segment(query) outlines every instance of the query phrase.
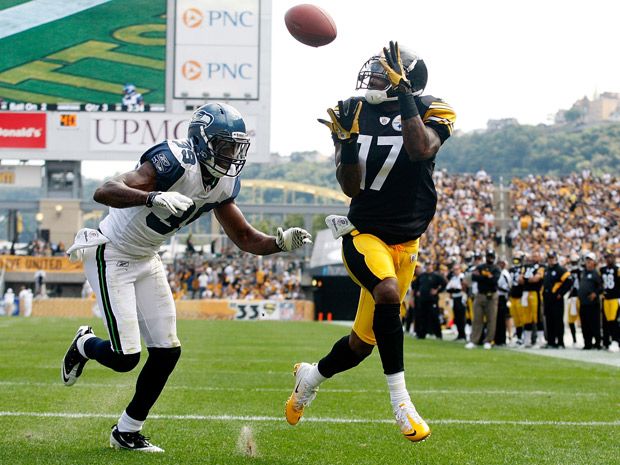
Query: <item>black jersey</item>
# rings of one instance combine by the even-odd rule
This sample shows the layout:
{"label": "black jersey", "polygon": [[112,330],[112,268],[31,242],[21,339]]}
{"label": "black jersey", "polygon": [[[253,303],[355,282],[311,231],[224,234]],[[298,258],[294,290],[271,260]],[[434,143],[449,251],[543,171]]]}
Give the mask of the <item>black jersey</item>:
{"label": "black jersey", "polygon": [[600,269],[601,276],[603,283],[604,297],[607,299],[613,299],[620,298],[620,269],[616,264],[609,266],[610,265],[605,266]]}
{"label": "black jersey", "polygon": [[[543,284],[543,280],[545,268],[542,264],[536,263],[531,263],[524,266],[523,275],[524,280],[523,289],[525,291],[541,291]],[[528,282],[529,279],[537,276],[541,278],[538,282]]]}
{"label": "black jersey", "polygon": [[[359,158],[362,170],[361,192],[352,199],[348,215],[349,219],[361,233],[369,233],[378,237],[388,244],[397,244],[416,239],[424,233],[436,211],[437,195],[432,177],[434,166],[434,158],[422,161],[411,162],[403,145],[401,118],[399,108],[388,112],[385,107],[393,102],[378,105],[364,104],[359,118],[360,132],[358,138]],[[422,122],[436,131],[442,143],[450,136],[455,118],[454,112],[450,106],[432,96],[415,97]]]}
{"label": "black jersey", "polygon": [[510,289],[509,296],[513,298],[521,298],[523,294],[523,285],[519,284],[518,281],[522,274],[523,270],[523,265],[515,265],[509,269],[512,284]]}
{"label": "black jersey", "polygon": [[578,296],[579,284],[581,272],[581,268],[577,267],[575,267],[570,270],[572,282],[572,286],[569,295],[569,297],[576,297]]}

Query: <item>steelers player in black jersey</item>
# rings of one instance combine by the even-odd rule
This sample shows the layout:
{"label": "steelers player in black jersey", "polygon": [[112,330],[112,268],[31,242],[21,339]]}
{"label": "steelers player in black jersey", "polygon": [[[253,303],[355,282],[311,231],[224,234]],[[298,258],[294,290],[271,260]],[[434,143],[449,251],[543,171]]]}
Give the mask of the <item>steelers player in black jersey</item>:
{"label": "steelers player in black jersey", "polygon": [[620,296],[620,268],[616,264],[616,258],[613,250],[606,250],[604,254],[605,255],[606,265],[600,268],[600,272],[603,283],[603,345],[611,352],[620,352],[620,330],[618,320],[618,316]]}
{"label": "steelers player in black jersey", "polygon": [[337,179],[344,193],[352,198],[347,218],[340,218],[340,222],[348,225],[343,234],[343,261],[351,278],[362,288],[355,321],[351,333],[337,341],[329,353],[315,365],[304,363],[295,366],[296,383],[294,391],[286,404],[286,417],[289,424],[296,424],[303,414],[304,409],[314,398],[319,384],[326,379],[356,366],[366,358],[377,344],[388,386],[395,418],[404,436],[411,441],[423,441],[430,433],[429,427],[416,411],[405,384],[403,356],[403,335],[399,312],[416,267],[419,239],[431,221],[436,209],[437,196],[432,177],[437,152],[444,141],[451,135],[455,118],[453,109],[442,100],[422,93],[427,81],[427,69],[423,60],[410,50],[391,42],[380,55],[372,56],[359,71],[357,88],[367,90],[365,98],[351,98],[327,110],[331,121],[319,120],[330,128],[335,145]]}

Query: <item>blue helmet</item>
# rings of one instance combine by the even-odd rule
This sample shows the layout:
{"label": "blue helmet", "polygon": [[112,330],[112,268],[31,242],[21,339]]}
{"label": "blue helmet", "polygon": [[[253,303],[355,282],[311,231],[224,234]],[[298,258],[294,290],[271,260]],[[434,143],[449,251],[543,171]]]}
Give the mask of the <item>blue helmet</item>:
{"label": "blue helmet", "polygon": [[135,93],[136,93],[136,88],[134,84],[128,83],[124,85],[123,92],[126,95],[131,95]]}
{"label": "blue helmet", "polygon": [[244,166],[250,142],[242,116],[234,107],[223,103],[210,103],[201,106],[193,113],[188,130],[188,137],[192,142],[198,161],[213,176],[219,178],[223,176],[237,177]]}

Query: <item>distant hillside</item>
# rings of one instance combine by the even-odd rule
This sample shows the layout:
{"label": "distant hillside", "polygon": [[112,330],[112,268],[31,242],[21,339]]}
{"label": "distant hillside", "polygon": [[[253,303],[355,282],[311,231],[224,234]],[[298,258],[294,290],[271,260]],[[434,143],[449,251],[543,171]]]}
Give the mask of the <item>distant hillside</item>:
{"label": "distant hillside", "polygon": [[610,124],[585,128],[565,126],[513,126],[498,130],[453,137],[446,142],[437,159],[437,169],[446,168],[450,173],[474,172],[482,168],[494,177],[501,175],[509,178],[514,176],[518,177],[533,174],[565,175],[585,169],[590,169],[594,174],[606,172],[620,175],[620,124]]}

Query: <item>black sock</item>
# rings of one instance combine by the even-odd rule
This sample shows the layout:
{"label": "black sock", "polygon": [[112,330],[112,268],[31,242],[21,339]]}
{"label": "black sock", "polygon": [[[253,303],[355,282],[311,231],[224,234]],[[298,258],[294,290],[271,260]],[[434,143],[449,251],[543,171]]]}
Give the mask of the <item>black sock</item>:
{"label": "black sock", "polygon": [[519,340],[522,340],[523,336],[523,328],[524,327],[520,326],[516,328],[516,335]]}
{"label": "black sock", "polygon": [[330,352],[322,359],[318,363],[318,369],[320,374],[326,378],[330,378],[336,374],[347,370],[356,366],[368,356],[361,356],[355,353],[349,346],[349,336],[347,335],[336,342]]}
{"label": "black sock", "polygon": [[154,404],[162,391],[181,354],[181,347],[173,348],[148,348],[149,356],[137,379],[135,394],[132,400],[126,409],[126,413],[132,418],[139,421],[144,421],[148,415],[150,409]]}
{"label": "black sock", "polygon": [[569,326],[573,342],[574,343],[578,342],[577,341],[576,336],[576,327],[574,323],[569,323]]}
{"label": "black sock", "polygon": [[84,343],[84,352],[88,358],[98,361],[101,364],[118,372],[127,372],[132,370],[139,363],[140,353],[130,354],[117,353],[112,349],[110,341],[95,337],[87,339]]}
{"label": "black sock", "polygon": [[404,338],[402,328],[400,324],[400,304],[376,304],[373,319],[373,329],[385,375],[393,374],[404,371],[403,348]]}

